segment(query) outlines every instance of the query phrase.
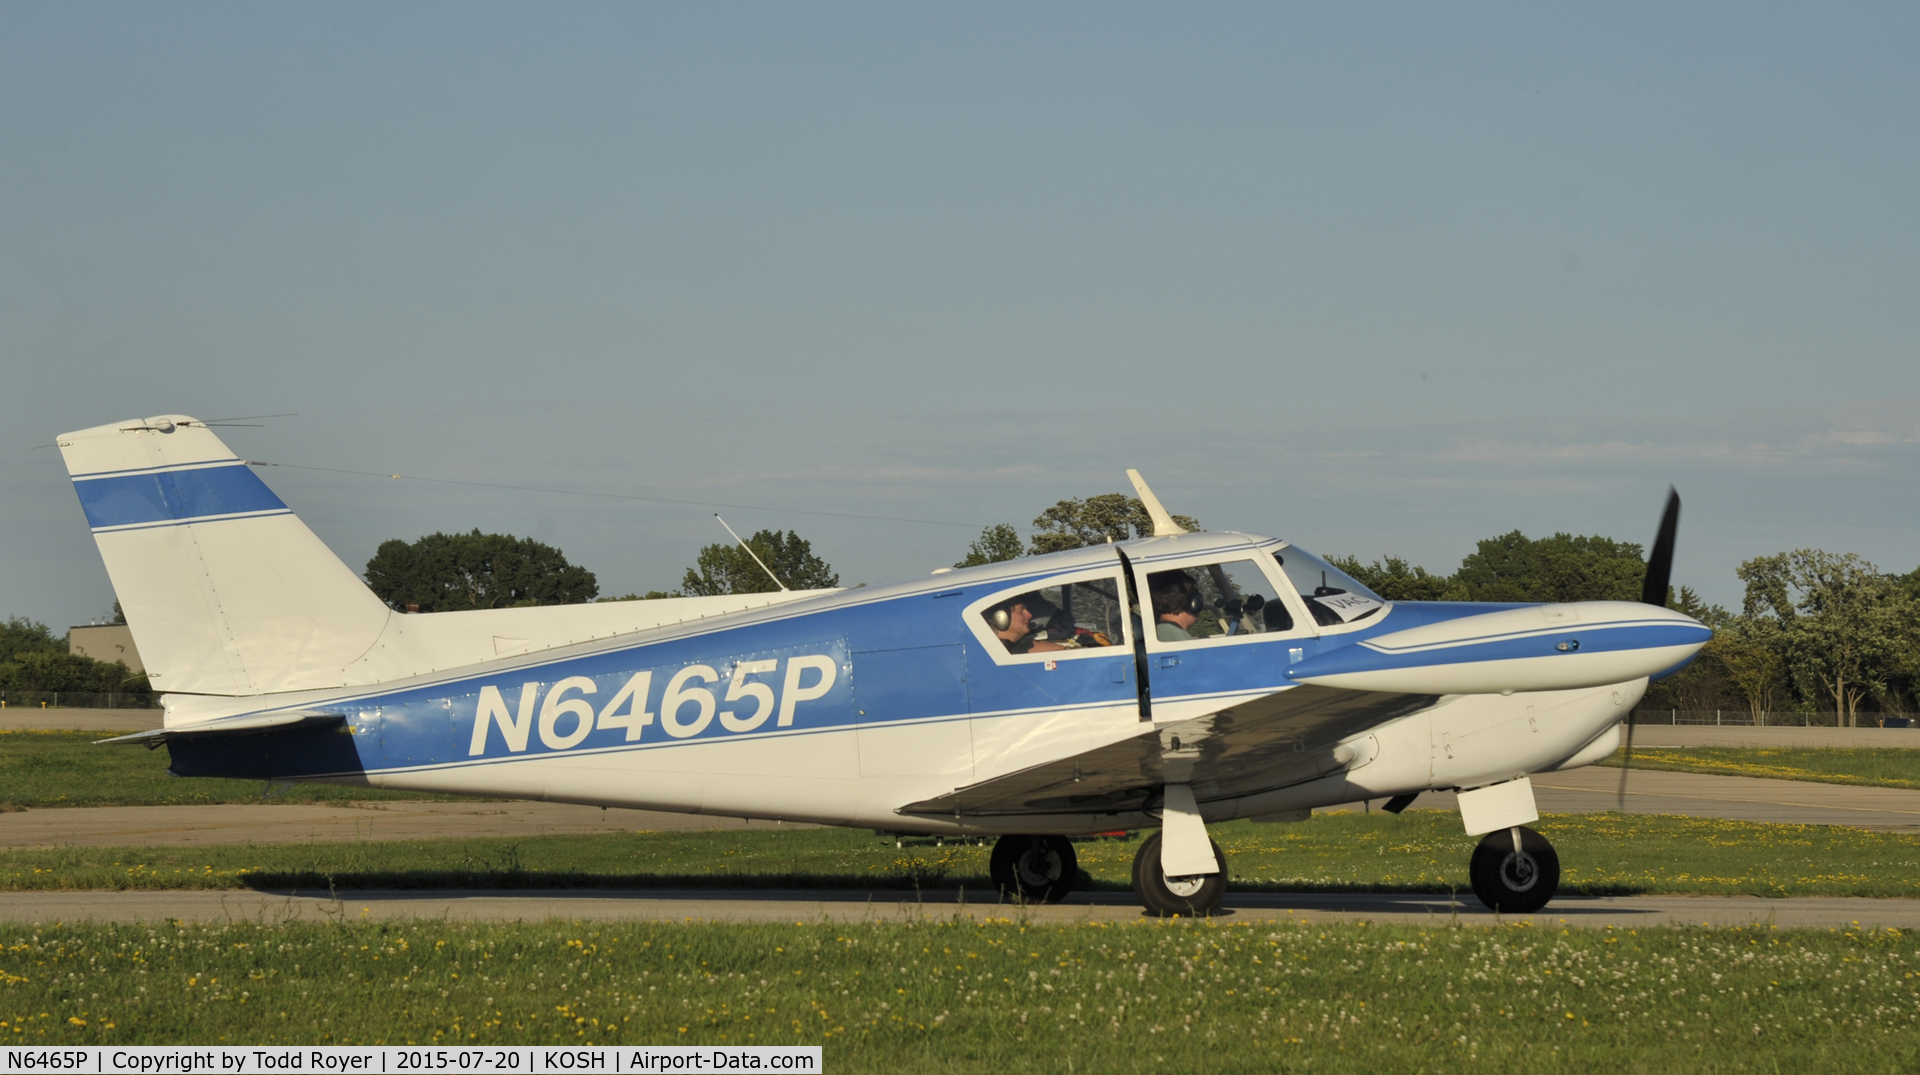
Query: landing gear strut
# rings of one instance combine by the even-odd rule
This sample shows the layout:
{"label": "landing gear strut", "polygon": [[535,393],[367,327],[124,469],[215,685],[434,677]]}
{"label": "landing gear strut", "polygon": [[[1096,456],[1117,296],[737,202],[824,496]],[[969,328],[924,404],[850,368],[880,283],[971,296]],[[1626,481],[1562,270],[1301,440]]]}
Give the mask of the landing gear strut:
{"label": "landing gear strut", "polygon": [[1132,883],[1134,890],[1150,914],[1160,917],[1179,915],[1202,917],[1209,916],[1224,895],[1227,872],[1224,855],[1217,842],[1209,841],[1213,855],[1220,868],[1216,874],[1172,878],[1165,876],[1161,867],[1162,833],[1156,832],[1142,844],[1135,857],[1132,872]]}
{"label": "landing gear strut", "polygon": [[1064,836],[1005,835],[996,842],[990,857],[990,878],[1003,897],[1031,903],[1052,903],[1064,898],[1072,889],[1078,875],[1077,859],[1071,842]]}
{"label": "landing gear strut", "polygon": [[1530,828],[1520,826],[1488,833],[1474,851],[1470,864],[1470,880],[1476,896],[1492,911],[1510,914],[1530,914],[1545,906],[1557,892],[1560,870],[1556,852],[1545,837]]}

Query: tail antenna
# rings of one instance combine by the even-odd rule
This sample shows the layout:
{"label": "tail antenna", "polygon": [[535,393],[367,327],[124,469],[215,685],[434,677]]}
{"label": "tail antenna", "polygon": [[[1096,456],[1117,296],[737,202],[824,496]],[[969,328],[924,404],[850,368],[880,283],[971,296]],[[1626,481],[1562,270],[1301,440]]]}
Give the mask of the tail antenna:
{"label": "tail antenna", "polygon": [[754,551],[725,521],[717,512],[714,516],[740,546],[768,576],[782,592],[790,592],[788,587],[779,579]]}

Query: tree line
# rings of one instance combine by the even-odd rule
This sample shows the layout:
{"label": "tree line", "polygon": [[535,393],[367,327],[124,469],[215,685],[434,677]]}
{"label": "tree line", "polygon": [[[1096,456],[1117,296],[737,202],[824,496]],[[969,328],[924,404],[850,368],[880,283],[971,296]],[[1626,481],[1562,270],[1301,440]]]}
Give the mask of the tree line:
{"label": "tree line", "polygon": [[[1863,711],[1907,715],[1920,708],[1914,685],[1920,674],[1920,572],[1890,573],[1854,554],[1802,549],[1749,559],[1737,569],[1746,593],[1737,612],[1704,602],[1689,585],[1670,589],[1668,605],[1713,627],[1717,635],[1689,668],[1653,686],[1644,705],[1666,708],[1836,712],[1844,724],[1857,724]],[[1645,568],[1643,546],[1600,535],[1555,534],[1534,539],[1517,530],[1479,541],[1452,573],[1440,574],[1391,555],[1368,562],[1352,556],[1331,556],[1330,561],[1388,600],[1517,603],[1640,599]],[[559,550],[529,539],[475,532],[465,535],[434,534],[413,543],[387,541],[368,564],[367,583],[394,608],[431,611],[588,601],[598,598],[594,573],[568,563]],[[1061,500],[1036,515],[1026,536],[1009,523],[985,528],[953,566],[964,568],[1150,535],[1152,523],[1140,500],[1119,492]],[[740,546],[717,542],[702,548],[677,589],[598,600],[624,600],[772,591],[777,584]],[[838,586],[839,576],[795,531],[760,530],[746,540],[766,566],[792,590]],[[1202,529],[1197,519],[1174,516],[1188,530]]]}
{"label": "tree line", "polygon": [[[1746,590],[1737,612],[1706,603],[1687,585],[1670,590],[1668,604],[1714,628],[1716,636],[1689,668],[1651,688],[1645,705],[1657,707],[1839,713],[1843,724],[1857,724],[1862,713],[1913,714],[1920,706],[1920,569],[1904,574],[1885,571],[1855,554],[1802,549],[1747,559],[1736,571]],[[595,574],[542,541],[475,530],[465,534],[434,533],[412,541],[382,542],[366,565],[365,580],[376,595],[396,611],[436,612],[606,601],[771,592],[781,583],[795,590],[837,588],[840,575],[797,532],[761,529],[745,540],[761,563],[735,543],[712,543],[700,549],[676,590],[601,597]],[[1517,530],[1479,541],[1452,573],[1439,574],[1392,555],[1366,563],[1354,556],[1331,556],[1329,561],[1390,601],[1549,602],[1640,599],[1645,566],[1641,545],[1598,535],[1531,538]],[[1057,501],[1034,517],[1027,537],[1009,523],[986,527],[953,566],[970,567],[1150,535],[1153,525],[1140,499],[1118,492]],[[145,692],[148,684],[121,665],[78,656],[46,626],[16,616],[0,629],[0,690]],[[1173,517],[1189,531],[1202,528],[1191,516]]]}
{"label": "tree line", "polygon": [[[1909,716],[1920,710],[1920,567],[1905,574],[1888,572],[1852,553],[1802,549],[1747,559],[1736,571],[1746,590],[1738,612],[1706,603],[1688,585],[1669,589],[1668,605],[1709,625],[1717,634],[1687,669],[1652,686],[1643,705],[1660,708],[1837,713],[1842,724],[1856,726],[1864,711]],[[1329,561],[1388,600],[1529,603],[1641,599],[1646,566],[1642,545],[1598,535],[1555,534],[1535,540],[1518,530],[1479,541],[1451,574],[1438,574],[1394,556],[1365,562],[1354,556],[1330,556]],[[1116,493],[1059,502],[1034,518],[1031,538],[1024,544],[1013,526],[1002,524],[986,528],[955,567],[965,567],[1151,534],[1151,524],[1139,500]],[[1175,517],[1184,528],[1200,529],[1194,519]]]}
{"label": "tree line", "polygon": [[[1843,726],[1857,726],[1864,711],[1906,716],[1916,712],[1915,681],[1920,675],[1920,569],[1904,574],[1885,571],[1856,554],[1801,549],[1748,559],[1735,572],[1744,585],[1744,601],[1737,612],[1703,602],[1689,586],[1669,591],[1668,604],[1712,627],[1716,635],[1690,667],[1650,689],[1646,706],[1700,710],[1834,712]],[[1638,600],[1645,567],[1638,544],[1562,534],[1535,540],[1516,532],[1481,541],[1452,576],[1437,576],[1393,558],[1364,565],[1352,557],[1332,561],[1386,597],[1412,600],[1523,601]]]}
{"label": "tree line", "polygon": [[66,636],[56,636],[48,626],[17,615],[0,624],[0,691],[108,693],[148,696],[152,694],[145,675],[132,673],[124,661],[106,662],[71,652]]}
{"label": "tree line", "polygon": [[839,586],[839,575],[812,550],[811,543],[793,531],[761,530],[744,540],[754,555],[733,544],[717,543],[704,546],[685,572],[680,589],[602,597],[594,572],[570,563],[559,549],[530,538],[483,533],[477,528],[466,534],[433,533],[409,543],[395,538],[380,544],[366,566],[364,580],[378,597],[396,611],[438,612],[777,591],[782,583],[791,590],[827,589]]}

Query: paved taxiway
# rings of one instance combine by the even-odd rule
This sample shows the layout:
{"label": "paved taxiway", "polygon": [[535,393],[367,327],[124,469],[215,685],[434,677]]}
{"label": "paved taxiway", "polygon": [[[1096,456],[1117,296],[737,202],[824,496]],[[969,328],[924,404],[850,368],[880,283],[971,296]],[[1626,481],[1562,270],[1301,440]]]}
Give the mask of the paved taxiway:
{"label": "paved taxiway", "polygon": [[[1081,893],[1058,905],[1028,907],[964,901],[962,892],[931,892],[917,898],[897,891],[760,891],[717,890],[595,891],[502,892],[361,891],[333,900],[323,893],[207,892],[57,892],[0,894],[0,922],[239,922],[436,920],[441,921],[500,921],[843,922],[962,918],[1014,918],[1042,924],[1149,922],[1131,893]],[[1223,924],[1351,921],[1442,926],[1527,922],[1551,928],[1770,925],[1786,928],[1920,928],[1920,900],[1823,898],[1771,899],[1752,897],[1562,897],[1539,915],[1502,918],[1487,911],[1470,894],[1456,900],[1444,895],[1304,894],[1231,893],[1217,916]]]}
{"label": "paved taxiway", "polygon": [[[1920,790],[1860,786],[1634,769],[1628,777],[1625,811],[1634,814],[1666,814],[1772,823],[1841,825],[1893,831],[1920,831]],[[1592,813],[1619,809],[1621,769],[1596,766],[1565,772],[1536,774],[1532,779],[1538,809],[1543,813]],[[1448,791],[1421,795],[1414,808],[1456,809],[1455,796]]]}
{"label": "paved taxiway", "polygon": [[[779,827],[775,822],[528,802],[371,802],[339,806],[267,804],[39,809],[0,814],[0,847],[115,846],[180,846],[533,836],[606,832],[681,831]],[[1626,811],[1792,824],[1834,824],[1895,831],[1920,831],[1920,791],[1653,771],[1634,771],[1629,782]],[[1544,813],[1585,813],[1616,809],[1620,770],[1595,767],[1534,777],[1537,804]],[[1452,793],[1430,793],[1417,800],[1416,809],[1454,809]],[[1360,803],[1334,809],[1361,809]]]}
{"label": "paved taxiway", "polygon": [[[846,921],[931,915],[1007,916],[1023,913],[1005,905],[960,903],[956,893],[928,893],[920,903],[897,892],[743,892],[740,891],[360,892],[338,903],[322,895],[249,892],[40,892],[0,894],[0,921],[35,922],[86,919],[121,921],[275,921],[331,918],[493,920]],[[335,806],[280,804],[52,809],[0,814],[0,847],[154,846],[532,836],[571,833],[772,828],[771,822],[525,802],[377,802]],[[1629,778],[1626,811],[1783,823],[1835,824],[1920,832],[1920,791],[1637,770]],[[1565,897],[1534,920],[1541,925],[1624,926],[1683,924],[1920,928],[1920,900],[1768,899],[1749,897]],[[1363,920],[1384,922],[1488,924],[1498,920],[1470,897],[1454,902],[1443,896],[1233,893],[1226,899],[1224,922]],[[1639,729],[1635,746],[1920,746],[1920,731],[1653,727]],[[1534,777],[1538,806],[1545,813],[1581,813],[1616,809],[1620,770],[1598,767]],[[1142,920],[1130,893],[1094,893],[1023,912],[1036,922],[1129,922]],[[0,715],[0,727],[132,729],[157,723],[157,711],[56,711]],[[1416,808],[1453,809],[1452,794],[1429,793]]]}
{"label": "paved taxiway", "polygon": [[784,827],[776,822],[523,801],[430,802],[382,801],[343,805],[249,804],[32,809],[0,814],[0,847],[127,846],[134,847],[450,839],[650,831],[688,831]]}

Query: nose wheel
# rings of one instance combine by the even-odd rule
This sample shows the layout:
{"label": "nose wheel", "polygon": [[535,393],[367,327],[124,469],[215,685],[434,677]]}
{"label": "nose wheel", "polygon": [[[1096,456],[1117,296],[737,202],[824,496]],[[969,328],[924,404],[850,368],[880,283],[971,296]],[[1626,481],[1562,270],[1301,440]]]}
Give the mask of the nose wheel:
{"label": "nose wheel", "polygon": [[1003,897],[1030,903],[1052,903],[1064,898],[1072,889],[1078,875],[1077,859],[1071,842],[1064,836],[1005,835],[997,841],[991,854],[989,866],[990,878]]}
{"label": "nose wheel", "polygon": [[1506,914],[1530,914],[1545,906],[1556,893],[1560,875],[1557,855],[1549,841],[1534,830],[1521,826],[1488,833],[1476,848],[1470,862],[1470,881],[1476,896],[1491,910]]}
{"label": "nose wheel", "polygon": [[1142,844],[1135,857],[1132,872],[1132,886],[1150,914],[1160,917],[1179,915],[1202,917],[1209,916],[1224,895],[1227,872],[1224,855],[1217,842],[1209,841],[1213,855],[1220,868],[1218,873],[1188,877],[1166,877],[1161,868],[1161,833],[1156,832]]}

